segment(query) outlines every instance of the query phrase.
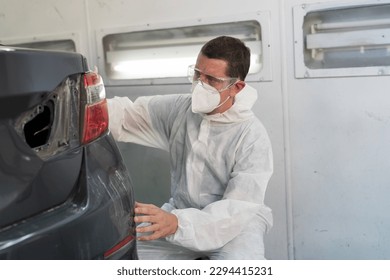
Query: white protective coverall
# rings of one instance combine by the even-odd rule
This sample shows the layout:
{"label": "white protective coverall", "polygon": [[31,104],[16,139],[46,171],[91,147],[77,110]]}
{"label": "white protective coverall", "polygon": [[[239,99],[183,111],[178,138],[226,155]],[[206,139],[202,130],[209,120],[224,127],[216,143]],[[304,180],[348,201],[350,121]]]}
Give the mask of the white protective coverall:
{"label": "white protective coverall", "polygon": [[127,97],[116,97],[108,100],[110,124],[110,130],[117,141],[131,142],[169,151],[171,168],[171,199],[161,207],[178,217],[178,228],[175,234],[153,241],[138,241],[138,248],[140,259],[192,259],[207,255],[211,259],[264,259],[264,250],[263,235],[272,225],[272,211],[263,203],[267,185],[273,171],[273,159],[270,141],[266,130],[251,110],[257,98],[257,91],[247,84],[235,97],[235,104],[224,113],[212,115],[194,114],[191,109],[191,94],[138,97],[134,103]]}

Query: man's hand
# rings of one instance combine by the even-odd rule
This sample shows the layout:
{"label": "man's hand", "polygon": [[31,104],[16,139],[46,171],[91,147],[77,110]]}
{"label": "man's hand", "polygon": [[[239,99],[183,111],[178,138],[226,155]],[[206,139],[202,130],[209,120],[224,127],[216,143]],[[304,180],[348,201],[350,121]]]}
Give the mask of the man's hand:
{"label": "man's hand", "polygon": [[175,215],[165,211],[156,206],[152,204],[145,204],[136,202],[135,207],[135,212],[138,216],[133,219],[137,223],[149,222],[151,225],[136,228],[137,233],[146,233],[150,232],[153,234],[138,237],[138,240],[146,241],[149,240],[154,240],[160,238],[162,238],[175,233],[178,227],[178,220]]}

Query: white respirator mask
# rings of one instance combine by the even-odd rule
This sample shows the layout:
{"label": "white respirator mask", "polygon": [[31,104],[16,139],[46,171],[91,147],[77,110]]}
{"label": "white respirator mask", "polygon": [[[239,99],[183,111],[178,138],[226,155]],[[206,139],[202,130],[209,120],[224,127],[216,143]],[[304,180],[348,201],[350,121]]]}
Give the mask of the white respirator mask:
{"label": "white respirator mask", "polygon": [[195,113],[209,113],[218,108],[224,104],[229,100],[230,96],[226,97],[228,98],[220,104],[220,93],[217,89],[205,83],[199,81],[193,83],[192,90],[192,111]]}

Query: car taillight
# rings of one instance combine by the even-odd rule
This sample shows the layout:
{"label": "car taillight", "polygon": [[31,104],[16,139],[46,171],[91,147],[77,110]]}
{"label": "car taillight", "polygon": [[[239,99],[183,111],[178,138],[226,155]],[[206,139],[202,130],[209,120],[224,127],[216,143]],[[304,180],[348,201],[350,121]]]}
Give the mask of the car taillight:
{"label": "car taillight", "polygon": [[84,84],[86,96],[82,97],[85,101],[83,126],[82,139],[82,143],[87,143],[92,141],[97,138],[103,134],[107,131],[109,122],[107,102],[105,96],[105,88],[102,79],[99,74],[93,72],[89,72],[84,75]]}

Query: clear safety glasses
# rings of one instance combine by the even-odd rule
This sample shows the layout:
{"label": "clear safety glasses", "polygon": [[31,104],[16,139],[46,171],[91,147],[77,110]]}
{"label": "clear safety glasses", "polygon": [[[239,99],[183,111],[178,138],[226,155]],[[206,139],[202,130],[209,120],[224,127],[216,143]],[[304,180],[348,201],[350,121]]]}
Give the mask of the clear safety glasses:
{"label": "clear safety glasses", "polygon": [[221,92],[227,89],[240,79],[236,78],[227,77],[225,78],[215,77],[202,72],[193,65],[192,65],[188,67],[188,78],[191,83],[198,82],[202,83],[201,84],[205,83],[215,88],[219,92]]}

